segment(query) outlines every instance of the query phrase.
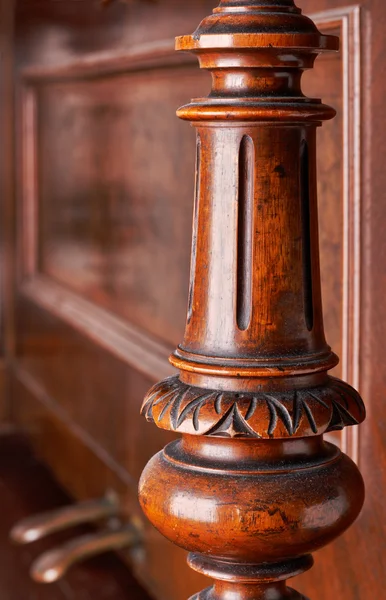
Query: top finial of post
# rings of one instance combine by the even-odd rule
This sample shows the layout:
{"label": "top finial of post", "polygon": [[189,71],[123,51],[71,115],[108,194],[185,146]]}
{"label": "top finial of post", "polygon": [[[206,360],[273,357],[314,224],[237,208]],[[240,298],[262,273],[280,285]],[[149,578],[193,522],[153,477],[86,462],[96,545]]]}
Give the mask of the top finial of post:
{"label": "top finial of post", "polygon": [[338,37],[321,34],[311,19],[305,16],[292,0],[222,0],[218,7],[214,9],[212,14],[204,19],[192,35],[178,37],[176,41],[177,50],[201,51],[218,49],[247,48],[251,50],[261,48],[314,51],[336,50],[340,47]]}

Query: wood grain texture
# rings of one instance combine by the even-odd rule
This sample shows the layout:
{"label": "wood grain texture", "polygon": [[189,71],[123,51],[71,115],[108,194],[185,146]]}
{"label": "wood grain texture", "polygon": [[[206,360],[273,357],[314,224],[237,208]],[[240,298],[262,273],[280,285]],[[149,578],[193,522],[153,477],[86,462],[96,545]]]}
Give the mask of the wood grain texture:
{"label": "wood grain texture", "polygon": [[[385,244],[384,233],[385,209],[383,198],[385,172],[382,165],[384,97],[384,1],[367,0],[361,3],[360,52],[357,37],[353,34],[354,18],[350,17],[350,54],[343,62],[360,69],[363,128],[361,149],[355,173],[360,178],[361,206],[361,278],[359,367],[360,387],[370,411],[359,440],[359,459],[368,490],[368,497],[361,517],[351,530],[327,549],[316,553],[316,565],[311,573],[304,575],[293,585],[314,600],[323,600],[327,597],[358,600],[382,595],[384,530],[384,503],[380,490],[386,486],[378,458],[384,454],[383,445],[385,425],[383,400],[385,387],[383,363],[385,332],[383,315]],[[60,447],[72,448],[72,427],[88,432],[95,446],[85,452],[83,486],[90,490],[105,480],[105,467],[94,466],[93,454],[103,451],[136,478],[151,454],[159,450],[169,440],[166,432],[145,427],[138,415],[141,398],[157,377],[151,375],[138,385],[135,372],[119,358],[97,351],[100,341],[82,334],[81,324],[66,326],[64,316],[39,303],[37,290],[36,299],[21,293],[16,304],[18,319],[16,357],[36,385],[48,391],[54,410],[72,418],[61,427]],[[94,75],[105,58],[108,64],[113,55],[137,55],[136,46],[170,39],[185,31],[191,31],[212,7],[213,0],[176,4],[174,0],[131,6],[119,2],[103,11],[97,10],[92,0],[81,2],[27,1],[17,2],[16,19],[17,73],[29,66],[36,73],[58,73],[68,81],[78,75],[63,76],[67,67],[77,62],[96,65]],[[305,75],[304,88],[308,96],[321,97],[338,110],[338,117],[318,130],[318,165],[323,305],[327,340],[341,357],[342,313],[342,253],[343,231],[342,190],[343,118],[348,114],[348,122],[359,124],[353,117],[353,102],[343,111],[343,81],[348,82],[342,67],[343,45],[340,54],[318,59],[317,68]],[[183,553],[149,528],[147,554],[142,565],[143,579],[153,579],[155,597],[181,599],[206,586],[203,578],[185,566]],[[70,489],[77,489],[78,473],[72,461],[63,460],[59,469],[55,450],[57,438],[50,432],[50,411],[39,416],[31,409],[28,429],[49,463],[61,473]],[[345,16],[357,3],[331,0],[297,0],[307,14],[316,14],[320,30],[334,19],[331,9]],[[186,196],[180,194],[179,199],[187,215],[186,222],[189,226],[193,198],[191,177],[186,186]],[[347,28],[346,21],[339,16],[334,30],[329,27],[325,32],[339,34],[343,42]],[[27,402],[32,406],[41,406],[35,389]],[[187,230],[182,242],[188,254],[191,233]],[[353,166],[354,146],[350,139],[346,147]],[[22,421],[23,403],[13,415],[17,422]],[[193,165],[194,150],[192,142],[192,154],[178,157],[182,164],[186,157]],[[98,418],[99,409],[108,405],[113,415],[106,418],[106,409]],[[189,128],[182,125],[179,135],[190,135]],[[171,114],[181,100],[170,100]],[[112,441],[112,424],[116,424],[116,443]],[[106,367],[95,380],[96,373],[105,361]],[[178,139],[170,137],[167,144],[178,144]],[[354,275],[350,269],[348,281],[352,285]],[[187,304],[184,297],[180,314]]]}
{"label": "wood grain texture", "polygon": [[[379,123],[383,122],[380,94],[384,93],[384,81],[374,74],[380,69],[383,73],[380,58],[385,49],[385,41],[382,35],[386,17],[383,2],[367,0],[360,3],[361,27],[355,49],[362,48],[361,55],[357,63],[363,82],[358,96],[362,106],[363,124],[361,131],[361,168],[357,174],[361,178],[359,191],[361,200],[360,207],[361,238],[360,349],[359,364],[360,388],[366,399],[369,418],[361,427],[359,439],[359,462],[366,483],[367,497],[361,517],[354,527],[328,550],[320,553],[316,567],[319,573],[319,581],[327,581],[321,588],[316,586],[312,596],[317,600],[322,600],[328,592],[333,597],[360,599],[382,594],[382,573],[385,565],[381,550],[385,542],[385,528],[378,525],[384,521],[384,508],[378,491],[385,486],[383,471],[375,467],[378,457],[382,454],[383,438],[385,427],[384,391],[385,382],[382,356],[385,350],[384,337],[384,321],[380,311],[382,303],[381,294],[384,278],[381,272],[384,259],[385,243],[381,233],[381,222],[385,217],[385,203],[381,189],[384,184],[385,174],[379,170],[379,150],[384,144]],[[317,1],[299,3],[316,12],[340,9],[344,11],[348,3],[325,0]],[[344,580],[340,576],[331,577],[338,563],[349,576]],[[298,582],[302,590],[313,588],[307,574]],[[355,558],[351,551],[353,547],[358,548],[358,554]],[[356,3],[349,3],[350,8],[355,9]]]}
{"label": "wood grain texture", "polygon": [[21,288],[24,296],[28,298],[46,310],[62,319],[87,336],[99,346],[109,351],[117,357],[146,376],[151,377],[164,377],[172,374],[174,370],[167,360],[170,350],[167,345],[149,335],[145,331],[108,311],[72,292],[56,282],[52,278],[42,275],[35,275],[24,283]]}
{"label": "wood grain texture", "polygon": [[9,416],[8,405],[8,357],[14,346],[13,312],[14,252],[14,216],[15,212],[13,195],[14,191],[13,168],[14,135],[13,128],[14,102],[14,83],[13,79],[14,53],[13,25],[14,21],[14,3],[3,0],[0,3],[0,54],[1,58],[0,69],[0,422],[7,421]]}
{"label": "wood grain texture", "polygon": [[[193,171],[193,161],[186,162],[185,169],[176,168],[180,151],[187,155],[194,142],[193,135],[183,135],[178,146],[170,146],[176,157],[166,159],[164,144],[167,134],[177,138],[181,125],[175,126],[173,103],[182,98],[183,91],[195,83],[197,76],[173,67],[172,60],[157,64],[157,47],[153,51],[153,64],[149,57],[140,71],[140,59],[126,60],[126,75],[116,75],[114,58],[109,62],[110,68],[108,75],[90,79],[94,67],[83,70],[82,79],[74,80],[77,64],[72,66],[68,73],[75,73],[69,81],[60,79],[60,69],[53,82],[47,72],[34,77],[35,85],[39,85],[39,95],[30,83],[25,90],[22,110],[25,133],[24,213],[25,217],[24,271],[27,276],[40,271],[86,298],[147,330],[151,334],[172,343],[177,339],[183,322],[181,307],[186,296],[186,281],[179,275],[188,271],[188,251],[179,254],[179,269],[170,271],[171,254],[189,232],[188,215],[180,202],[177,190],[187,198],[186,183]],[[152,93],[154,86],[158,88],[158,106],[156,112]],[[146,176],[149,163],[159,165]],[[84,134],[93,130],[93,140]],[[62,172],[67,174],[58,188]],[[169,285],[167,291],[162,284],[166,279]],[[26,74],[25,81],[31,81],[31,74]],[[162,296],[168,293],[168,303]],[[162,128],[154,125],[162,122]]]}
{"label": "wood grain texture", "polygon": [[[136,368],[155,378],[172,372],[167,362],[167,356],[182,329],[188,267],[189,214],[180,200],[181,195],[189,200],[187,173],[192,173],[193,161],[186,161],[185,169],[175,168],[180,151],[187,156],[195,138],[189,131],[181,137],[178,126],[174,135],[180,139],[174,161],[160,162],[167,159],[162,147],[166,132],[173,137],[174,106],[188,87],[203,78],[186,68],[182,72],[177,66],[189,64],[190,60],[176,60],[168,41],[149,45],[127,53],[106,53],[92,60],[80,60],[55,68],[27,68],[22,72],[21,111],[22,133],[22,236],[20,240],[20,279],[24,292],[47,309],[53,311]],[[159,88],[157,104],[165,107],[163,117],[158,109],[153,115],[164,124],[162,128],[152,127],[149,118],[153,111],[152,88]],[[174,247],[185,246],[178,269],[170,269]],[[158,165],[151,178],[144,175],[149,161]],[[64,167],[63,152],[67,158],[62,186],[56,185]],[[93,141],[83,134],[91,129],[95,132]],[[93,304],[101,307],[92,320]]]}
{"label": "wood grain texture", "polygon": [[[318,190],[320,213],[322,284],[324,303],[324,316],[327,338],[340,355],[341,363],[336,373],[355,387],[360,388],[360,347],[361,291],[361,247],[362,241],[361,218],[361,186],[362,170],[361,137],[362,133],[361,82],[362,45],[361,40],[362,17],[359,4],[324,11],[314,14],[313,18],[321,30],[339,35],[341,42],[340,54],[333,59],[322,57],[318,75],[313,71],[306,74],[305,89],[312,96],[322,95],[338,109],[337,122],[328,124],[319,132],[320,148],[318,163]],[[359,439],[360,429],[342,431],[339,437],[341,446],[356,462],[359,458]],[[327,200],[335,195],[338,189],[342,203],[339,208]],[[336,301],[340,295],[341,302]],[[323,75],[323,62],[325,66]]]}

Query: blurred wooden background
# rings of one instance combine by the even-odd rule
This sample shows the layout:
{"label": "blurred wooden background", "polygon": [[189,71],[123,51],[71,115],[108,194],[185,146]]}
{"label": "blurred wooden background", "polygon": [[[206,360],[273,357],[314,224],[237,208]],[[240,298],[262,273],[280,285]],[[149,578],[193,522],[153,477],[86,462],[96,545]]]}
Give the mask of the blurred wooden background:
{"label": "blurred wooden background", "polygon": [[[2,0],[0,4],[1,278],[1,346],[0,393],[2,418],[28,434],[40,458],[51,468],[59,483],[76,499],[96,497],[112,487],[123,496],[127,512],[143,519],[137,504],[137,481],[146,461],[172,437],[148,425],[138,413],[143,395],[155,381],[173,371],[166,359],[183,334],[188,288],[195,149],[194,131],[175,117],[176,107],[209,91],[208,77],[190,56],[177,56],[173,49],[175,35],[192,32],[213,6],[213,0],[114,2],[104,8],[95,0]],[[385,306],[386,213],[384,151],[385,37],[386,11],[382,0],[302,0],[297,3],[314,18],[322,31],[341,35],[341,53],[318,59],[314,71],[304,76],[304,90],[338,109],[338,117],[320,130],[318,155],[321,258],[325,322],[328,341],[342,359],[337,373],[362,391],[370,415],[361,430],[335,435],[335,440],[359,463],[367,483],[368,498],[362,517],[348,534],[318,556],[316,569],[302,577],[296,586],[313,599],[365,600],[382,596],[383,548],[386,538],[382,490],[386,490],[385,451],[385,413],[386,371],[384,364],[386,331]],[[168,543],[145,522],[145,550],[141,557],[127,555],[127,560],[144,587],[159,600],[181,600],[206,584],[185,565],[185,554]]]}

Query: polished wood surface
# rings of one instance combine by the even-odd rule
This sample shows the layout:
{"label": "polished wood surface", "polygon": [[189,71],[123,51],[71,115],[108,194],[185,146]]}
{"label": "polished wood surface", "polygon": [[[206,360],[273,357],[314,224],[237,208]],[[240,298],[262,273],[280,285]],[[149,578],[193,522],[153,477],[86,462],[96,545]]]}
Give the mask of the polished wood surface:
{"label": "polished wood surface", "polygon": [[[16,230],[18,269],[10,268],[17,275],[17,304],[7,307],[7,352],[12,357],[10,400],[13,421],[29,433],[35,447],[76,500],[95,498],[112,485],[124,498],[128,513],[139,514],[135,486],[146,461],[176,436],[166,431],[147,426],[138,411],[147,388],[173,372],[166,360],[174,345],[182,339],[188,291],[192,215],[195,131],[175,118],[175,110],[193,95],[206,96],[211,76],[198,69],[188,54],[173,52],[173,37],[193,30],[213,7],[213,0],[114,3],[102,11],[95,1],[20,0],[16,3],[14,44],[16,129],[11,118],[2,121],[1,141],[9,165],[4,169],[10,191],[1,198],[9,201],[17,219],[6,227],[8,233]],[[383,255],[385,254],[384,222],[386,218],[383,167],[384,78],[382,78],[386,20],[384,0],[297,0],[304,12],[313,18],[322,32],[340,36],[342,49],[319,56],[316,68],[304,74],[302,90],[310,97],[321,98],[339,114],[318,129],[318,205],[325,338],[342,360],[333,372],[358,388],[367,401],[368,419],[356,434],[356,427],[332,434],[343,449],[359,462],[366,482],[367,500],[358,522],[342,538],[317,553],[315,568],[303,575],[293,585],[314,600],[325,600],[326,597],[360,600],[383,594],[384,505],[380,491],[386,486],[382,468],[385,394],[383,359],[385,353]],[[152,128],[137,124],[148,142],[149,179],[155,183],[163,178],[151,151],[164,144],[163,169],[169,155],[178,160],[179,186],[169,188],[168,198],[160,198],[165,209],[158,219],[164,232],[168,226],[161,221],[176,214],[181,230],[171,235],[179,243],[165,270],[157,319],[161,337],[153,338],[154,315],[141,311],[141,297],[135,305],[129,296],[130,288],[115,299],[117,287],[114,282],[106,295],[103,277],[98,278],[103,289],[93,288],[86,299],[75,254],[72,266],[67,265],[65,281],[43,273],[35,258],[48,246],[60,247],[63,238],[56,239],[50,229],[60,233],[60,223],[54,222],[55,204],[65,224],[62,235],[79,241],[78,225],[97,224],[83,251],[101,261],[100,207],[109,215],[116,214],[116,196],[99,194],[98,205],[88,201],[89,218],[76,214],[70,180],[77,172],[75,150],[63,156],[63,169],[56,158],[60,149],[46,128],[38,90],[43,87],[45,106],[64,145],[65,123],[58,108],[48,104],[58,86],[67,92],[99,86],[112,90],[112,108],[117,106],[117,83],[130,80],[134,96],[147,75],[159,82],[161,70],[170,83],[170,96],[161,98],[167,105],[162,111],[174,134],[168,135],[152,114]],[[136,568],[156,598],[185,598],[209,584],[185,565],[185,554],[145,524],[146,552]],[[109,133],[110,127],[116,131],[112,116],[101,120],[106,146],[116,155],[119,188],[126,191],[123,226],[110,219],[104,236],[116,247],[138,205],[131,208],[130,189],[138,201],[139,188],[132,185],[120,161],[121,151],[130,163],[135,125],[125,116],[129,135],[120,137],[120,148]],[[104,190],[111,183],[106,166],[113,164],[101,151],[78,137],[79,145],[90,150],[90,161],[99,158],[103,176],[94,169],[90,186],[97,193],[96,180]],[[37,141],[36,163],[45,179],[41,183],[53,196],[42,196],[33,186],[34,161],[22,168],[23,147]],[[34,129],[22,129],[24,83],[35,99],[40,124]],[[180,306],[176,309],[173,340],[168,328],[161,325],[167,314],[170,324],[170,294],[164,290],[178,290]],[[143,211],[152,214],[151,197],[159,197],[156,186],[147,184]],[[50,156],[56,166],[57,185],[48,187]],[[66,203],[77,222],[74,232],[65,216]],[[138,328],[125,304],[132,306],[145,328]],[[156,279],[150,258],[142,258],[147,263],[145,277]],[[138,219],[144,240],[149,238],[145,219]],[[43,149],[39,135],[43,134],[53,153]],[[44,237],[39,227],[41,210],[45,211]],[[178,75],[189,81],[185,92],[178,83]],[[7,89],[8,106],[12,109],[13,92]],[[93,137],[94,132],[85,127],[82,138]],[[73,140],[77,122],[67,129]],[[16,312],[16,328],[10,315],[10,307]],[[17,189],[16,198],[11,194],[13,180]],[[130,264],[119,264],[122,274]],[[15,172],[12,173],[12,158],[15,156]]]}
{"label": "polished wood surface", "polygon": [[336,115],[333,109],[301,94],[302,71],[312,68],[317,53],[338,50],[338,38],[320,34],[314,24],[289,0],[255,2],[223,0],[210,16],[204,19],[192,35],[176,38],[176,48],[197,54],[201,68],[211,71],[213,88],[207,98],[197,98],[177,111],[178,116],[193,123],[197,132],[196,177],[190,288],[185,337],[169,360],[181,372],[155,385],[145,397],[143,412],[149,421],[162,428],[183,433],[182,441],[172,442],[146,465],[138,487],[143,512],[162,534],[189,552],[190,567],[215,579],[213,586],[191,597],[197,600],[306,598],[286,586],[286,580],[312,567],[312,553],[341,535],[358,517],[364,502],[364,484],[356,465],[335,447],[323,441],[323,433],[362,423],[366,414],[361,398],[348,384],[326,375],[339,362],[325,341],[322,316],[316,187],[316,128]]}

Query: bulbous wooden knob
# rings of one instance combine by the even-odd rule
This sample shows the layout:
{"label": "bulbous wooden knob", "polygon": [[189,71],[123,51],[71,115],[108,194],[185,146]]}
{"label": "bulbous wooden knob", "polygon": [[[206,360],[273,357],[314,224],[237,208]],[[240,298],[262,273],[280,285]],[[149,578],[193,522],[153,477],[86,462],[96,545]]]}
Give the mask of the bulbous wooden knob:
{"label": "bulbous wooden knob", "polygon": [[191,552],[189,562],[191,567],[218,580],[232,581],[264,588],[268,578],[276,581],[294,576],[312,565],[311,553],[327,544],[346,530],[358,516],[364,500],[364,483],[356,465],[333,445],[324,442],[321,436],[297,440],[275,441],[222,439],[186,436],[182,440],[170,444],[150,461],[142,475],[139,488],[142,508],[153,525],[172,542]]}
{"label": "bulbous wooden knob", "polygon": [[151,460],[144,471],[140,483],[140,498],[144,512],[157,529],[173,542],[189,551],[229,561],[235,560],[255,564],[280,561],[313,552],[333,540],[349,527],[358,515],[364,501],[364,487],[362,478],[355,464],[334,446],[323,441],[321,436],[290,441],[235,440],[184,436],[181,441],[173,442]]}

